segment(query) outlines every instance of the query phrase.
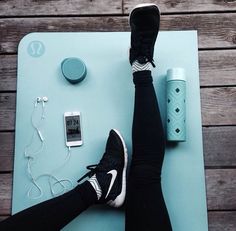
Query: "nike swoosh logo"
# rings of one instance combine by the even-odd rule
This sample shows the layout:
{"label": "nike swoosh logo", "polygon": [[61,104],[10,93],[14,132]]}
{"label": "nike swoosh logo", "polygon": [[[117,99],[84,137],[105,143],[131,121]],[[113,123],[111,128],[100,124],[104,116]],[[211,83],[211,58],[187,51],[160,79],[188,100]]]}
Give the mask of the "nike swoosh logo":
{"label": "nike swoosh logo", "polygon": [[111,174],[112,176],[108,191],[105,198],[106,199],[113,185],[117,175],[117,170],[112,170],[110,171],[106,174]]}

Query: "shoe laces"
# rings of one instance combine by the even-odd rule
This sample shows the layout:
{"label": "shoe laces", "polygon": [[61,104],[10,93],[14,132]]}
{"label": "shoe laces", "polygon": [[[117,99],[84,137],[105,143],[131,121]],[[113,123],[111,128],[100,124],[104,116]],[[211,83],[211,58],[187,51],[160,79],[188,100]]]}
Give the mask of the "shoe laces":
{"label": "shoe laces", "polygon": [[153,47],[152,48],[153,41],[154,31],[139,31],[138,34],[138,38],[135,42],[134,47],[135,45],[135,49],[133,49],[134,56],[137,57],[138,60],[145,58],[145,59],[141,61],[146,62],[150,62],[154,68],[155,67],[156,67],[154,63],[152,51]]}
{"label": "shoe laces", "polygon": [[86,167],[89,171],[90,170],[89,172],[84,175],[77,181],[78,183],[83,180],[83,179],[87,177],[91,178],[94,174],[96,174],[98,166],[98,164],[93,164],[95,165],[90,165]]}
{"label": "shoe laces", "polygon": [[104,167],[110,164],[110,159],[107,157],[106,152],[100,161],[99,164],[88,165],[86,168],[90,171],[88,172],[84,175],[77,181],[78,183],[84,179],[84,178],[88,177],[90,178],[95,174],[99,172],[104,172],[106,171],[106,167]]}

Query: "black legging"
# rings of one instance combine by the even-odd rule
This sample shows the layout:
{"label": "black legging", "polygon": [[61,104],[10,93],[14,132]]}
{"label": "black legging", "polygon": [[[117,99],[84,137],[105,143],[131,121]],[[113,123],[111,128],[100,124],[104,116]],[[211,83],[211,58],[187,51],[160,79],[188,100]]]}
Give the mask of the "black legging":
{"label": "black legging", "polygon": [[96,202],[97,196],[93,188],[89,182],[87,181],[79,185],[72,190],[62,195],[52,199],[43,202],[22,211],[1,222],[0,225],[0,231],[14,231],[18,230],[27,231],[39,230],[44,231],[57,231],[61,229],[65,226],[77,216],[85,210],[90,206]]}
{"label": "black legging", "polygon": [[[161,118],[150,71],[134,72],[135,96],[135,101],[133,127],[133,153],[130,171],[128,181],[126,207],[126,231],[150,231],[154,230],[161,231],[172,231],[168,214],[163,197],[161,187],[161,171],[163,160],[165,147],[165,143]],[[96,202],[97,196],[93,188],[89,182],[86,181],[72,190],[58,197],[46,201],[22,211],[16,214],[0,223],[0,231],[8,230],[10,231],[19,230],[60,230],[77,216]]]}
{"label": "black legging", "polygon": [[165,149],[165,141],[163,128],[158,103],[152,81],[151,71],[134,72],[135,96],[135,100],[133,122],[132,140],[133,144],[133,152],[131,166],[128,181],[126,205],[126,231],[172,231],[168,214],[162,193],[161,184],[161,172]]}

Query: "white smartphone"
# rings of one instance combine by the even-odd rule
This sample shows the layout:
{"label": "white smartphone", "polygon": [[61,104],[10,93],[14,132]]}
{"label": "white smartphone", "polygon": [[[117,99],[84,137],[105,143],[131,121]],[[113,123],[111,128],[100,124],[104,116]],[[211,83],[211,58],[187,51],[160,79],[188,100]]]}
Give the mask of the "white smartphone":
{"label": "white smartphone", "polygon": [[83,143],[82,139],[81,124],[81,116],[80,112],[76,111],[77,112],[65,112],[64,115],[64,124],[65,130],[66,146],[70,147],[75,146],[81,146]]}

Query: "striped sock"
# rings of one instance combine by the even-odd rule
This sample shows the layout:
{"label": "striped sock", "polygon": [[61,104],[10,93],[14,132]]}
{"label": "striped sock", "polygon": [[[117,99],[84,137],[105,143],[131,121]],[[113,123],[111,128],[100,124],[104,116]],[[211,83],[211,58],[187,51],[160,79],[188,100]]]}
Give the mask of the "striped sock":
{"label": "striped sock", "polygon": [[136,60],[135,60],[132,65],[132,73],[139,71],[150,70],[151,72],[151,64],[150,62],[144,63],[146,64],[141,64]]}
{"label": "striped sock", "polygon": [[95,173],[88,181],[89,183],[90,181],[90,183],[95,190],[97,195],[98,200],[101,198],[102,192],[101,188],[97,180],[96,175]]}

